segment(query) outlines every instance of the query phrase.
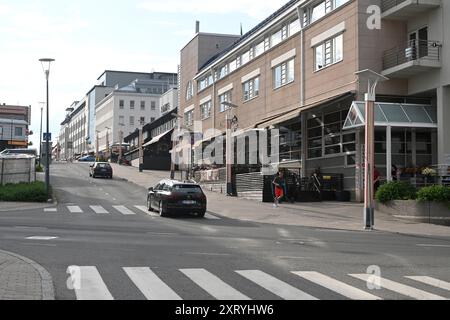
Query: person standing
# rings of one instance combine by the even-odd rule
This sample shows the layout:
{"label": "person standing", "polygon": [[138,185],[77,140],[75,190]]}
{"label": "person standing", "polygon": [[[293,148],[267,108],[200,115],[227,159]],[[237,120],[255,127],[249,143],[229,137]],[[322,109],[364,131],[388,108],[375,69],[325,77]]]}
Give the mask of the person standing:
{"label": "person standing", "polygon": [[396,165],[392,165],[392,169],[391,172],[392,178],[394,182],[398,181],[398,169]]}
{"label": "person standing", "polygon": [[284,197],[284,176],[283,172],[280,171],[276,176],[274,180],[273,179],[273,184],[275,188],[274,207],[278,207],[279,205],[280,200]]}

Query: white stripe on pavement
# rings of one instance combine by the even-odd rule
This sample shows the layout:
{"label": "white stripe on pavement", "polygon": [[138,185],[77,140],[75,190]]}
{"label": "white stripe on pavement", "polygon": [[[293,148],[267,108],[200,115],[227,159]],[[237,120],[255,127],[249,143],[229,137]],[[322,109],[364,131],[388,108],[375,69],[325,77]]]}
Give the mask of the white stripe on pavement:
{"label": "white stripe on pavement", "polygon": [[419,300],[447,300],[446,298],[421,290],[396,282],[380,277],[368,274],[349,274],[353,277],[374,285],[379,283],[381,287],[391,291],[396,292],[409,297]]}
{"label": "white stripe on pavement", "polygon": [[270,275],[258,270],[248,270],[246,271],[236,271],[237,273],[267,290],[282,298],[286,300],[318,300],[314,297]]}
{"label": "white stripe on pavement", "polygon": [[450,291],[450,282],[448,282],[437,279],[431,277],[423,276],[407,276],[406,278],[419,282],[432,286],[442,289]]}
{"label": "white stripe on pavement", "polygon": [[46,208],[45,207],[44,212],[51,213],[55,213],[57,212],[57,208]]}
{"label": "white stripe on pavement", "polygon": [[124,206],[114,206],[112,207],[121,213],[121,214],[126,215],[135,215],[135,213]]}
{"label": "white stripe on pavement", "polygon": [[180,269],[180,271],[215,298],[219,300],[249,300],[251,299],[230,286],[214,275],[204,269]]}
{"label": "white stripe on pavement", "polygon": [[134,207],[143,212],[147,214],[148,215],[157,217],[156,216],[160,217],[159,216],[159,215],[153,212],[149,211],[147,207],[145,206],[136,206],[138,205],[134,206]]}
{"label": "white stripe on pavement", "polygon": [[148,300],[182,300],[180,296],[179,296],[167,285],[149,268],[123,268],[126,273],[136,286]]}
{"label": "white stripe on pavement", "polygon": [[101,206],[90,206],[91,209],[97,214],[109,214],[109,212]]}
{"label": "white stripe on pavement", "polygon": [[82,209],[78,206],[67,206],[67,208],[70,212],[71,213],[83,213]]}
{"label": "white stripe on pavement", "polygon": [[220,220],[222,219],[218,217],[208,213],[206,213],[205,216],[206,219],[215,220]]}
{"label": "white stripe on pavement", "polygon": [[67,272],[70,273],[71,286],[75,291],[76,296],[78,300],[114,300],[106,285],[103,281],[96,267],[85,266],[85,267],[72,266],[68,268]]}
{"label": "white stripe on pavement", "polygon": [[317,284],[328,289],[348,298],[354,300],[381,300],[381,298],[344,283],[324,275],[317,272],[291,272],[309,281]]}

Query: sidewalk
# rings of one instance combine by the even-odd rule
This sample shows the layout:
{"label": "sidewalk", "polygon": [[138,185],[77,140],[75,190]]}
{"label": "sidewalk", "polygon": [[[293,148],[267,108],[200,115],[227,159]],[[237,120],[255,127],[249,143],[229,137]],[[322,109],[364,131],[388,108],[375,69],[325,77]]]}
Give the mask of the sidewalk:
{"label": "sidewalk", "polygon": [[[282,204],[279,208],[275,208],[269,203],[263,203],[237,198],[231,198],[218,193],[206,191],[208,199],[208,212],[228,218],[261,223],[302,226],[318,228],[359,231],[363,231],[363,205],[358,203],[329,202],[301,204]],[[405,234],[412,234],[426,236],[450,236],[450,227],[440,226],[402,220],[376,211],[376,230],[380,231]],[[115,176],[122,178],[146,188],[154,186],[162,179],[171,177],[169,172],[147,171],[140,173],[137,168],[120,166],[113,164]]]}
{"label": "sidewalk", "polygon": [[0,300],[54,300],[54,292],[52,279],[48,272],[42,267],[29,259],[7,252],[0,250]]}

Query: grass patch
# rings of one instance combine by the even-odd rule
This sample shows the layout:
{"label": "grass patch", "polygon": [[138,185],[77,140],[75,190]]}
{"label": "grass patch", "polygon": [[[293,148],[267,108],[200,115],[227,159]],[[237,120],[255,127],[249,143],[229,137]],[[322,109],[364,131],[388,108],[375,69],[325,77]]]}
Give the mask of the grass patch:
{"label": "grass patch", "polygon": [[11,202],[47,202],[48,198],[45,183],[38,181],[32,183],[10,184],[4,186],[0,186],[0,201]]}

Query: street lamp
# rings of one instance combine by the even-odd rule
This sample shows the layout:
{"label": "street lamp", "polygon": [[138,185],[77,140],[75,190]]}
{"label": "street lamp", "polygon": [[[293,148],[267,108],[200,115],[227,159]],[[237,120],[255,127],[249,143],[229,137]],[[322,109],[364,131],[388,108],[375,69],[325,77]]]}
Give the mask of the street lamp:
{"label": "street lamp", "polygon": [[376,98],[376,88],[378,84],[383,81],[389,80],[389,79],[371,70],[367,69],[355,73],[359,78],[359,80],[366,80],[368,83],[368,89],[365,95],[365,115],[366,120],[365,127],[365,157],[364,161],[365,167],[365,192],[364,219],[365,230],[373,230],[375,221],[374,189],[374,171],[375,167],[374,146],[375,116],[374,109]]}
{"label": "street lamp", "polygon": [[102,133],[98,130],[96,130],[96,159],[98,162],[99,158],[99,134]]}
{"label": "street lamp", "polygon": [[123,127],[125,127],[125,124],[123,123],[119,123],[119,125],[121,128],[119,132],[119,144],[120,142],[119,153],[118,164],[120,165],[122,160],[122,156],[123,138],[124,132],[122,128]]}
{"label": "street lamp", "polygon": [[232,162],[231,155],[232,157],[231,132],[233,122],[232,111],[233,108],[238,108],[238,106],[229,102],[225,101],[221,103],[229,108],[227,112],[226,119],[227,128],[226,135],[226,170],[227,196],[234,196],[235,193],[233,189],[232,176]]}
{"label": "street lamp", "polygon": [[42,144],[43,138],[42,134],[43,120],[43,107],[45,104],[45,102],[39,102],[40,106],[41,104],[40,110],[41,112],[40,123],[39,148],[40,152],[39,157],[39,167],[41,167],[42,153]]}
{"label": "street lamp", "polygon": [[141,119],[139,123],[140,123],[139,132],[139,172],[143,172],[144,155],[143,148],[143,127],[145,124],[145,122]]}
{"label": "street lamp", "polygon": [[[175,169],[174,154],[172,154],[171,159],[171,176],[170,174],[171,179],[174,179],[175,177]],[[183,116],[182,116],[177,113],[171,113],[171,116],[177,118],[178,132],[181,128],[180,119],[183,119]],[[174,139],[172,139],[172,153],[175,153],[176,144]]]}
{"label": "street lamp", "polygon": [[45,175],[46,187],[47,195],[50,196],[50,148],[49,143],[50,139],[49,134],[50,136],[49,119],[49,81],[50,69],[51,63],[55,61],[55,59],[49,58],[43,58],[39,59],[46,77],[46,92],[47,100],[46,98],[47,105],[46,114],[47,128],[46,132],[47,132],[45,140],[46,142],[46,166]]}
{"label": "street lamp", "polygon": [[104,128],[108,131],[106,131],[106,140],[107,156],[107,161],[110,157],[110,153],[109,140],[109,130],[110,132],[111,128],[107,127]]}

